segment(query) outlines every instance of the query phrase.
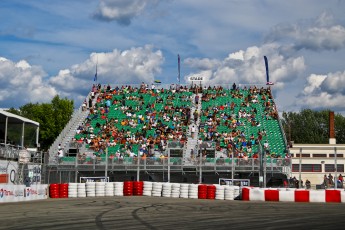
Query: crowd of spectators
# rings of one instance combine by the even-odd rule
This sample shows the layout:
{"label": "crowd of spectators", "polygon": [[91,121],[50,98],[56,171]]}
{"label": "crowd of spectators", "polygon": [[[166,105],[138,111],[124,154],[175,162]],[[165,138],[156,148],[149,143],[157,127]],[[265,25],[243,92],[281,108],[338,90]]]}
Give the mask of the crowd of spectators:
{"label": "crowd of spectators", "polygon": [[[160,88],[159,85],[142,83],[136,87],[130,86],[112,87],[108,85],[93,85],[90,98],[86,99],[82,106],[83,110],[89,109],[89,115],[83,124],[78,127],[75,137],[75,141],[83,143],[94,152],[93,158],[100,158],[108,147],[110,156],[119,158],[140,156],[145,157],[155,156],[160,152],[162,157],[169,141],[179,142],[182,147],[187,140],[187,130],[191,123],[191,106],[193,98],[195,104],[202,103],[201,115],[195,112],[194,119],[201,118],[201,125],[192,129],[192,136],[195,132],[195,128],[199,128],[199,137],[201,141],[210,141],[216,143],[216,150],[224,152],[226,157],[249,158],[258,159],[259,143],[264,143],[262,147],[267,156],[279,158],[281,156],[270,151],[270,147],[267,141],[267,133],[261,122],[265,120],[277,120],[278,116],[272,97],[270,88],[258,88],[254,86],[241,89],[234,84],[231,89],[225,89],[220,86],[209,87],[194,85],[190,87],[171,85],[169,89]],[[202,97],[192,97],[192,95],[202,93]],[[247,132],[253,129],[257,132]],[[85,154],[81,157],[86,158]]]}
{"label": "crowd of spectators", "polygon": [[[94,85],[92,89],[93,95],[98,95],[96,103],[92,104],[93,98],[90,99],[88,106],[84,103],[90,111],[90,113],[85,122],[78,128],[76,137],[78,141],[84,142],[98,155],[102,155],[107,147],[112,147],[119,146],[114,154],[117,157],[132,156],[137,156],[138,152],[142,156],[155,156],[155,150],[162,152],[165,150],[168,141],[178,141],[184,144],[187,139],[186,134],[187,127],[190,123],[190,89],[186,87],[177,87],[172,86],[168,89],[159,88],[153,84],[150,86],[143,83],[139,87],[125,86],[112,88],[108,85],[103,87]],[[114,111],[116,116],[111,115]]]}
{"label": "crowd of spectators", "polygon": [[[204,88],[202,98],[203,108],[201,117],[204,122],[200,128],[200,135],[203,140],[216,142],[216,149],[219,151],[225,151],[228,157],[248,158],[249,157],[258,158],[258,144],[267,136],[267,132],[261,125],[260,121],[265,120],[278,119],[278,114],[272,99],[270,88],[258,88],[254,85],[249,88],[239,89],[234,82],[232,89],[228,90],[221,87],[212,87]],[[268,156],[275,157],[280,157],[280,155],[270,152],[269,144],[266,140],[263,145],[264,150]],[[248,133],[248,130],[254,130],[258,131],[255,133]],[[258,113],[258,108],[264,109]],[[226,100],[231,97],[234,100]],[[251,127],[258,127],[254,129]]]}

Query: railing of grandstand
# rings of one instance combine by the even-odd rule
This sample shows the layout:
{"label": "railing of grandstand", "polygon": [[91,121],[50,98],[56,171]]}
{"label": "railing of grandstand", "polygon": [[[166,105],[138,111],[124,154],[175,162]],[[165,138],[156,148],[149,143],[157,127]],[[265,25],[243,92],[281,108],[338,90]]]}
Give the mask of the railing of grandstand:
{"label": "railing of grandstand", "polygon": [[[1,146],[0,144],[0,158],[2,159],[11,160],[15,160],[19,159],[20,155],[20,151],[24,149],[23,148],[10,145],[6,145],[2,144]],[[27,162],[28,163],[32,162],[33,163],[42,163],[42,153],[40,152],[25,150],[29,153],[28,156],[29,156]]]}
{"label": "railing of grandstand", "polygon": [[[287,147],[288,145],[286,136],[283,128],[279,114],[279,112],[278,114],[278,122],[282,135],[283,133],[283,138],[285,146]],[[278,111],[278,109],[276,103],[275,106],[277,113]],[[272,95],[272,99],[274,99],[273,94],[272,92],[271,97]]]}
{"label": "railing of grandstand", "polygon": [[20,148],[17,148],[13,146],[2,144],[0,146],[0,156],[1,158],[10,159],[18,159],[19,153]]}
{"label": "railing of grandstand", "polygon": [[[49,153],[52,155],[57,155],[58,147],[59,144],[63,144],[62,143],[67,135],[71,132],[75,132],[76,131],[72,129],[76,124],[77,121],[79,117],[82,113],[83,112],[82,105],[78,108],[78,109],[74,111],[70,120],[62,131],[56,139],[53,144],[49,149]],[[91,95],[91,92],[89,92],[89,94],[87,96],[88,99]]]}
{"label": "railing of grandstand", "polygon": [[279,119],[278,117],[278,121],[280,129],[283,135],[283,139],[286,147],[287,146],[288,146],[286,135],[283,128],[281,121],[280,117]]}
{"label": "railing of grandstand", "polygon": [[[104,157],[80,157],[71,157],[68,159],[62,159],[58,168],[62,170],[64,169],[88,170],[104,171],[106,164],[108,164],[108,170],[111,171],[124,171],[122,170],[134,171],[138,170],[138,165],[140,170],[149,171],[162,171],[168,169],[168,164],[170,161],[170,171],[184,171],[194,169],[195,171],[199,171],[200,163],[203,171],[227,171],[232,170],[232,164],[235,171],[258,171],[260,168],[260,160],[255,158],[234,158],[236,159],[228,158],[202,158],[201,163],[199,158],[191,159],[192,165],[183,165],[183,157],[171,157],[170,160],[166,157],[126,157],[120,158],[114,157],[108,158],[108,163]],[[282,172],[286,171],[285,167],[289,167],[291,163],[291,159],[287,159],[267,158],[265,163],[266,167],[266,172]]]}
{"label": "railing of grandstand", "polygon": [[[195,84],[195,81],[194,83],[184,84],[178,84],[180,85],[174,84],[168,84],[156,83],[152,83],[155,85],[155,89],[174,89],[177,87],[186,87],[190,88],[192,86],[197,85],[195,86],[200,86],[200,84]],[[216,87],[220,87],[220,86],[225,89],[232,89],[233,86],[232,83],[230,84],[202,84],[203,89],[205,86],[206,88],[211,87],[211,88]],[[112,84],[111,86],[112,88],[116,88],[116,87],[120,88],[124,87],[129,86],[133,88],[140,88],[141,86],[141,84],[130,84],[126,85],[120,84]],[[251,86],[258,86],[263,87],[261,86],[266,86],[266,84],[259,84],[261,83],[255,84],[246,84],[238,83],[237,86],[238,87],[241,89],[242,89],[245,87],[249,88]],[[151,89],[151,85],[149,83],[148,88]]]}

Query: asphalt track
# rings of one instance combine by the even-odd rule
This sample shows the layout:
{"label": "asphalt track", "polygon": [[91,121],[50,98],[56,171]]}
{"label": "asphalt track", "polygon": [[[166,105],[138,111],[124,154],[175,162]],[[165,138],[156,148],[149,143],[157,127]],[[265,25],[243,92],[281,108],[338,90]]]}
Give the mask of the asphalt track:
{"label": "asphalt track", "polygon": [[0,204],[0,212],[1,220],[0,229],[98,229],[102,230],[109,229],[213,229],[221,229],[344,229],[345,223],[345,204],[333,203],[289,203],[267,202],[226,201],[214,200],[201,200],[155,197],[99,197],[93,198],[53,199],[16,203],[8,203]]}

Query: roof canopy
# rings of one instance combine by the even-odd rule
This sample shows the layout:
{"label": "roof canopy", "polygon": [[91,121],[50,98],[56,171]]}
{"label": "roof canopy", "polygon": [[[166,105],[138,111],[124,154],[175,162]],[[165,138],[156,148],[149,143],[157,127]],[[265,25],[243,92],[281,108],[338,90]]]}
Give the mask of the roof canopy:
{"label": "roof canopy", "polygon": [[5,123],[6,119],[7,116],[8,118],[8,123],[17,124],[22,124],[24,122],[28,124],[33,124],[31,125],[38,126],[39,128],[39,123],[35,121],[25,118],[21,116],[10,113],[4,110],[0,109],[0,123]]}

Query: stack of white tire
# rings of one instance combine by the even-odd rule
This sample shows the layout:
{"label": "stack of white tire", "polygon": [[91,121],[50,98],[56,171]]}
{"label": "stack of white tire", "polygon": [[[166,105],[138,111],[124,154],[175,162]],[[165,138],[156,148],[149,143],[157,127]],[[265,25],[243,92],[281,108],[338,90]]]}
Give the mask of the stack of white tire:
{"label": "stack of white tire", "polygon": [[194,199],[198,199],[198,184],[190,184],[189,188],[188,197]]}
{"label": "stack of white tire", "polygon": [[163,183],[159,182],[153,182],[153,185],[152,196],[157,197],[161,197],[162,195],[162,191]]}
{"label": "stack of white tire", "polygon": [[234,200],[234,186],[225,186],[224,193],[224,199],[227,200]]}
{"label": "stack of white tire", "polygon": [[87,197],[95,197],[96,195],[96,183],[94,182],[86,182],[86,193]]}
{"label": "stack of white tire", "polygon": [[147,181],[142,182],[144,183],[143,186],[143,196],[152,196],[153,184],[153,182]]}
{"label": "stack of white tire", "polygon": [[234,199],[238,197],[239,195],[240,197],[240,193],[241,191],[239,186],[234,186]]}
{"label": "stack of white tire", "polygon": [[86,184],[84,183],[78,183],[77,186],[77,197],[85,197],[87,196],[86,191]]}
{"label": "stack of white tire", "polygon": [[225,196],[225,187],[220,185],[214,185],[216,186],[215,199],[218,200],[224,200]]}
{"label": "stack of white tire", "polygon": [[96,191],[95,195],[97,196],[95,197],[104,197],[105,195],[105,182],[96,182],[96,186],[95,187]]}
{"label": "stack of white tire", "polygon": [[163,187],[162,192],[162,196],[165,197],[171,197],[172,188],[172,184],[170,183],[164,183],[162,189]]}
{"label": "stack of white tire", "polygon": [[124,183],[122,182],[114,182],[114,196],[123,196]]}
{"label": "stack of white tire", "polygon": [[180,190],[181,184],[177,183],[172,183],[171,192],[171,197],[175,198],[179,198],[180,196]]}
{"label": "stack of white tire", "polygon": [[109,183],[105,183],[105,196],[114,196],[114,183],[112,182],[107,182]]}
{"label": "stack of white tire", "polygon": [[71,198],[76,198],[77,196],[77,189],[78,183],[69,183],[68,188],[68,197]]}
{"label": "stack of white tire", "polygon": [[180,184],[180,198],[188,198],[189,190],[189,184]]}

